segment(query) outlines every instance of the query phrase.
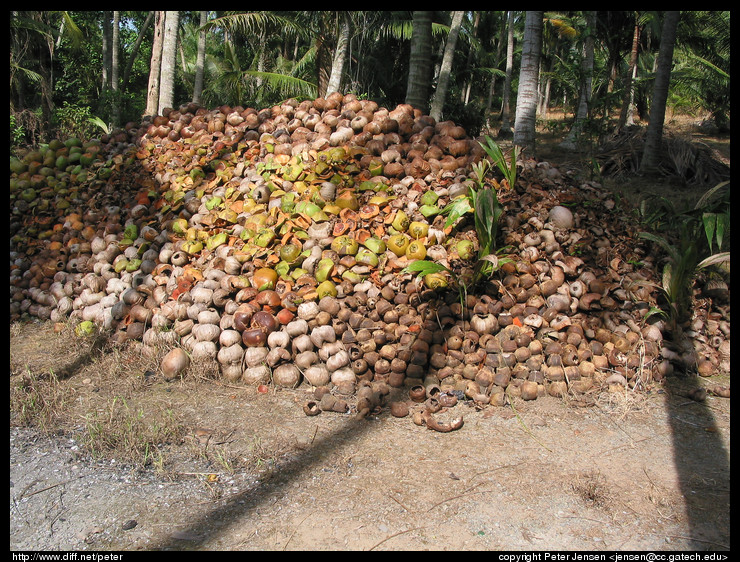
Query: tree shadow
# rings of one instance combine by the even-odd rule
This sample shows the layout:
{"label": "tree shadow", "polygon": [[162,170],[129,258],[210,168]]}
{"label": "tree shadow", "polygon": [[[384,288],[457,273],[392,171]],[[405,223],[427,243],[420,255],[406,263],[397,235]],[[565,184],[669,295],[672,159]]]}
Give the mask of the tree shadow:
{"label": "tree shadow", "polygon": [[72,361],[62,366],[55,373],[59,380],[64,380],[70,378],[79,372],[86,366],[92,363],[98,358],[101,351],[104,350],[108,342],[107,334],[97,333],[90,339],[90,347],[85,353],[77,355]]}
{"label": "tree shadow", "polygon": [[[242,517],[250,512],[257,516],[256,510],[275,493],[282,489],[289,488],[292,482],[308,471],[316,469],[334,452],[354,440],[358,439],[366,432],[375,429],[376,421],[369,419],[359,419],[352,414],[346,421],[324,436],[312,441],[310,445],[293,457],[277,466],[273,475],[266,479],[256,482],[246,489],[229,498],[223,505],[205,512],[192,520],[186,529],[153,545],[149,550],[195,550],[218,535],[223,534]],[[379,417],[390,415],[385,407]]]}
{"label": "tree shadow", "polygon": [[665,405],[672,434],[673,443],[674,463],[678,476],[679,489],[684,499],[685,511],[690,533],[689,544],[697,550],[729,550],[730,524],[730,462],[729,453],[724,444],[708,401],[694,401],[688,396],[702,386],[697,375],[678,373],[667,377],[664,384],[666,392]]}

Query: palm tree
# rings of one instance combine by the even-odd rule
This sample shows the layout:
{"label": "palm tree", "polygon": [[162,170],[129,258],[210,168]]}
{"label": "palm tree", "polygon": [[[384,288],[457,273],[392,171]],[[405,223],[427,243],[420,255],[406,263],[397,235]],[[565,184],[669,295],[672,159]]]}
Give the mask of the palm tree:
{"label": "palm tree", "polygon": [[432,11],[413,11],[413,31],[411,39],[408,80],[405,102],[426,113],[428,105],[428,94],[431,80],[432,64]]}
{"label": "palm tree", "polygon": [[471,68],[475,51],[473,42],[477,40],[478,29],[481,17],[480,11],[475,11],[473,18],[473,26],[470,34],[471,38],[465,68],[465,74],[466,78],[464,86],[461,90],[461,95],[460,100],[465,104],[469,103],[472,86],[472,72]]}
{"label": "palm tree", "polygon": [[534,156],[535,152],[535,130],[538,95],[539,62],[541,50],[543,21],[543,11],[526,11],[525,25],[517,101],[513,142],[521,147],[522,151]]}
{"label": "palm tree", "polygon": [[126,91],[133,67],[142,43],[146,35],[149,26],[154,20],[155,11],[149,11],[144,22],[139,30],[137,38],[131,50],[123,73],[123,77],[121,85],[121,90]]}
{"label": "palm tree", "polygon": [[674,66],[671,76],[671,95],[709,111],[716,126],[722,131],[727,131],[730,102],[730,55],[732,48],[730,33],[730,11],[691,11],[682,13],[674,58]]}
{"label": "palm tree", "polygon": [[514,45],[514,12],[509,10],[507,18],[507,43],[506,66],[506,74],[503,95],[501,114],[501,125],[498,136],[503,138],[511,136],[510,110],[511,83],[513,71]]}
{"label": "palm tree", "polygon": [[[63,34],[70,39],[73,48],[80,48],[84,36],[70,15],[68,11],[11,11],[10,26],[10,70],[11,110],[21,111],[29,107],[41,107],[40,125],[45,135],[50,132],[52,110],[54,109],[53,93],[54,89],[54,70],[55,52],[59,39]],[[40,98],[30,103],[27,96],[32,93]]]}
{"label": "palm tree", "polygon": [[590,11],[586,13],[586,21],[587,19],[583,49],[583,57],[581,67],[581,78],[579,98],[576,115],[572,128],[567,137],[560,143],[560,147],[569,150],[575,150],[580,136],[589,114],[592,90],[592,81],[594,61],[594,36],[596,25],[596,11]]}
{"label": "palm tree", "polygon": [[642,24],[641,24],[639,12],[635,12],[635,20],[632,45],[630,53],[630,58],[628,70],[625,81],[623,101],[619,119],[617,126],[617,132],[621,131],[625,125],[633,125],[634,93],[634,80],[636,76],[640,37]]}
{"label": "palm tree", "polygon": [[208,19],[208,11],[200,11],[200,27],[198,31],[197,51],[196,60],[196,67],[193,91],[193,96],[192,101],[196,103],[200,103],[203,87],[206,44],[206,31],[204,27]]}
{"label": "palm tree", "polygon": [[120,47],[119,43],[120,25],[120,11],[115,10],[113,14],[111,46],[111,68],[110,87],[113,94],[112,105],[111,119],[113,127],[118,127],[120,123],[120,104],[118,99],[119,91],[119,67]]}
{"label": "palm tree", "polygon": [[673,54],[678,23],[680,15],[680,11],[667,11],[664,16],[661,37],[660,46],[648,127],[646,133],[645,141],[640,170],[643,174],[653,172],[657,167],[659,152],[662,141],[662,135],[673,60]]}
{"label": "palm tree", "polygon": [[161,115],[163,109],[173,107],[174,97],[174,83],[176,63],[177,43],[177,38],[179,22],[179,11],[167,11],[165,17],[165,24],[162,48],[162,54],[160,74],[160,85],[158,111]]}
{"label": "palm tree", "polygon": [[350,41],[350,17],[348,12],[340,12],[341,23],[332,64],[331,72],[326,92],[326,95],[340,91],[341,82],[345,66],[349,51]]}
{"label": "palm tree", "polygon": [[462,22],[464,11],[454,11],[452,14],[452,19],[446,44],[439,78],[432,104],[430,112],[430,116],[439,122],[442,118],[442,110],[445,100],[449,83],[455,49]]}
{"label": "palm tree", "polygon": [[206,64],[212,76],[204,90],[203,99],[213,103],[237,105],[261,105],[270,104],[289,97],[314,97],[318,95],[316,82],[304,78],[315,68],[317,49],[315,43],[297,60],[290,60],[271,42],[267,43],[266,38],[275,37],[279,39],[281,47],[285,46],[285,39],[295,37],[302,38],[309,37],[310,20],[321,16],[319,12],[299,13],[288,16],[279,13],[263,12],[234,13],[230,12],[209,20],[203,28],[207,30],[218,30],[224,34],[222,56],[207,59]]}
{"label": "palm tree", "polygon": [[155,17],[155,23],[150,66],[145,114],[152,116],[158,113],[159,106],[160,72],[165,21],[165,11],[157,11]]}

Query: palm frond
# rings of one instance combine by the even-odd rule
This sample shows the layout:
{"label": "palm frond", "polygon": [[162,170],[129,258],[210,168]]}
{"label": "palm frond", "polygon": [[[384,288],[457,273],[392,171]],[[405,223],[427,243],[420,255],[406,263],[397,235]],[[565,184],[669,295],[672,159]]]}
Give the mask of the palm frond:
{"label": "palm frond", "polygon": [[316,85],[303,79],[272,72],[262,72],[251,70],[246,70],[243,75],[263,79],[269,86],[278,91],[285,97],[316,97],[318,89]]}
{"label": "palm frond", "polygon": [[251,33],[262,31],[269,29],[279,30],[284,35],[292,34],[301,35],[306,35],[307,31],[304,27],[296,23],[294,19],[281,16],[273,12],[265,11],[260,11],[256,12],[243,12],[237,13],[233,12],[213,19],[207,22],[202,28],[206,30],[210,30],[218,28],[233,32]]}

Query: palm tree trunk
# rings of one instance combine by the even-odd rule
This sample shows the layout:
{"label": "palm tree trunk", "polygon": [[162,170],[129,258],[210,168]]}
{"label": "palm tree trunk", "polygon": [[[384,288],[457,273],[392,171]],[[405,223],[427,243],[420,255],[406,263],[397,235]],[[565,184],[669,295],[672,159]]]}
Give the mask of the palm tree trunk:
{"label": "palm tree trunk", "polygon": [[445,101],[449,84],[454,53],[462,22],[465,11],[454,11],[452,15],[452,20],[448,37],[446,43],[438,84],[435,93],[430,112],[430,116],[437,121],[442,120],[442,111]]}
{"label": "palm tree trunk", "polygon": [[[192,101],[200,104],[203,88],[206,40],[206,31],[200,28],[198,35],[196,67],[193,95]],[[208,13],[207,11],[200,11],[200,24],[201,28],[207,23]]]}
{"label": "palm tree trunk", "polygon": [[150,25],[154,18],[154,12],[150,11],[147,16],[145,21],[140,30],[136,41],[132,49],[125,68],[121,85],[121,91],[125,91],[127,87],[131,71],[139,51],[142,42]]}
{"label": "palm tree trunk", "polygon": [[410,47],[409,72],[405,102],[425,113],[428,108],[428,96],[431,80],[432,22],[432,11],[413,11],[413,29]]}
{"label": "palm tree trunk", "polygon": [[179,20],[179,11],[167,11],[165,18],[165,28],[162,47],[161,74],[160,94],[159,98],[158,111],[161,115],[163,109],[173,107],[174,93],[174,78],[176,66],[177,44],[177,36]]}
{"label": "palm tree trunk", "polygon": [[649,120],[640,168],[641,173],[650,173],[656,171],[658,163],[667,101],[676,35],[680,11],[667,11],[664,16],[658,60]]}
{"label": "palm tree trunk", "polygon": [[[257,70],[259,74],[265,71],[267,56],[266,47],[267,39],[265,30],[261,29],[259,32],[259,42],[257,60]],[[255,98],[260,101],[264,98],[262,95],[264,79],[258,75],[255,81],[255,90],[256,88]]]}
{"label": "palm tree trunk", "polygon": [[539,60],[541,52],[543,20],[543,11],[527,11],[526,14],[518,92],[513,140],[514,144],[520,146],[523,154],[535,156],[535,132],[538,91]]}
{"label": "palm tree trunk", "polygon": [[114,128],[119,126],[120,122],[120,109],[119,84],[119,53],[120,11],[113,11],[112,37],[111,46],[111,79],[110,83],[113,96],[112,101],[111,121]]}
{"label": "palm tree trunk", "polygon": [[639,23],[639,13],[635,11],[635,22],[628,74],[625,83],[625,90],[622,107],[617,127],[617,132],[621,131],[624,126],[633,124],[634,86],[633,82],[635,77],[639,47],[639,43],[641,30]]}
{"label": "palm tree trunk", "polygon": [[110,83],[111,61],[110,51],[111,39],[111,13],[108,11],[103,11],[102,30],[102,37],[101,56],[102,60],[101,77],[101,91],[105,92],[109,87]]}
{"label": "palm tree trunk", "polygon": [[502,138],[511,136],[512,132],[511,130],[510,115],[511,110],[510,106],[511,84],[513,72],[514,44],[514,30],[513,11],[508,11],[508,17],[506,73],[503,95],[503,100],[501,114],[501,126],[498,136]]}
{"label": "palm tree trunk", "polygon": [[[493,99],[497,78],[495,71],[492,75],[487,96],[484,114],[486,117],[485,125],[487,129],[491,127],[491,115]],[[496,64],[498,64],[499,58],[504,41],[504,38],[507,32],[506,26],[502,26],[500,32],[500,37],[496,44],[495,58],[494,60]]]}
{"label": "palm tree trunk", "polygon": [[587,35],[584,42],[584,57],[582,61],[581,72],[582,75],[577,112],[573,125],[567,137],[560,143],[560,147],[569,150],[575,150],[580,137],[589,115],[589,110],[591,97],[594,57],[594,37],[597,12],[591,11],[586,14],[587,20]]}
{"label": "palm tree trunk", "polygon": [[[461,91],[461,100],[464,105],[469,104],[470,95],[472,88],[472,73],[471,68],[474,51],[473,42],[471,39],[468,53],[465,70],[468,77],[465,86]],[[471,36],[473,38],[477,37],[477,32],[480,20],[480,11],[476,11],[474,17],[473,28]]]}
{"label": "palm tree trunk", "polygon": [[154,34],[150,67],[145,115],[155,116],[158,111],[160,84],[160,74],[162,50],[162,44],[164,35],[165,11],[156,11]]}
{"label": "palm tree trunk", "polygon": [[332,69],[327,88],[326,95],[340,91],[342,77],[344,72],[344,69],[349,51],[350,37],[350,18],[348,12],[341,12],[342,21],[332,65]]}
{"label": "palm tree trunk", "polygon": [[539,102],[538,115],[542,118],[547,118],[549,109],[551,89],[553,71],[555,63],[555,58],[554,56],[549,60],[549,65],[543,77],[541,76],[541,82],[542,93]]}

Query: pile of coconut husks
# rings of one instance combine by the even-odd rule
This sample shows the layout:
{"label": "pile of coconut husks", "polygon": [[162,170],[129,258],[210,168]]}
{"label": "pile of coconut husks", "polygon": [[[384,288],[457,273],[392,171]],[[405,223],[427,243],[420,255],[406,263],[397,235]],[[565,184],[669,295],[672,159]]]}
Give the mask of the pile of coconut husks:
{"label": "pile of coconut husks", "polygon": [[[352,96],[335,94],[310,101],[291,100],[263,110],[224,106],[209,110],[191,103],[94,141],[54,141],[11,160],[10,321],[34,318],[75,325],[79,333],[101,332],[114,344],[139,346],[144,354],[163,353],[160,372],[166,379],[185,375],[193,360],[216,360],[220,377],[232,384],[316,387],[316,400],[304,406],[307,414],[348,409],[341,396],[357,396],[360,415],[382,408],[389,389],[408,391],[409,400],[393,408],[394,415],[414,415],[416,422],[441,431],[456,429],[457,420],[441,426],[431,414],[462,399],[480,405],[502,405],[514,396],[529,400],[607,387],[642,390],[680,368],[705,375],[729,370],[729,304],[726,293],[703,294],[691,326],[693,345],[681,349],[667,341],[658,307],[662,253],[638,236],[637,227],[599,184],[574,180],[546,162],[521,160],[515,185],[509,186],[492,165],[482,187],[472,168],[486,156],[479,143],[453,122],[438,122],[405,104],[390,110]],[[444,210],[450,202],[480,189],[495,189],[502,208],[495,257],[488,257],[489,275],[473,287],[468,284],[481,256],[472,212],[450,224]],[[421,259],[444,267],[425,274],[406,268]]]}

